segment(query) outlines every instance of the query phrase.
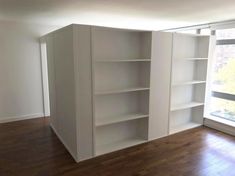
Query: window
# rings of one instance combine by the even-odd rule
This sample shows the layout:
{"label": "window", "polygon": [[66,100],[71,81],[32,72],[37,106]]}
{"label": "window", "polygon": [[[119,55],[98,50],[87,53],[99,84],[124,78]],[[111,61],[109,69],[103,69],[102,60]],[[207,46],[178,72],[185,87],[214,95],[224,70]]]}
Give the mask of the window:
{"label": "window", "polygon": [[210,108],[210,115],[220,117],[229,120],[235,121],[235,29],[225,29],[216,31],[216,39],[217,39],[215,51],[215,61],[214,61],[212,77],[211,88]]}

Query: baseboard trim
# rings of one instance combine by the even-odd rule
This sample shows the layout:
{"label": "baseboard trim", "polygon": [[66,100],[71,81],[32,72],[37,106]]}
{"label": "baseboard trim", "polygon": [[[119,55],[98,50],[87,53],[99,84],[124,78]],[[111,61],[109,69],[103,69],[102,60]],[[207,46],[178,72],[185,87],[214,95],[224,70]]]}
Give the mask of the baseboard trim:
{"label": "baseboard trim", "polygon": [[19,116],[6,117],[0,118],[0,123],[6,123],[11,122],[24,120],[38,118],[44,117],[44,114],[42,113],[38,113],[36,114],[25,115]]}
{"label": "baseboard trim", "polygon": [[79,161],[76,157],[76,156],[68,146],[63,139],[59,134],[56,129],[51,123],[50,125],[51,127],[54,132],[64,146],[70,154],[74,160],[78,163]]}
{"label": "baseboard trim", "polygon": [[205,118],[204,121],[204,126],[206,126],[210,128],[212,128],[219,131],[235,136],[235,127],[218,121],[207,118]]}

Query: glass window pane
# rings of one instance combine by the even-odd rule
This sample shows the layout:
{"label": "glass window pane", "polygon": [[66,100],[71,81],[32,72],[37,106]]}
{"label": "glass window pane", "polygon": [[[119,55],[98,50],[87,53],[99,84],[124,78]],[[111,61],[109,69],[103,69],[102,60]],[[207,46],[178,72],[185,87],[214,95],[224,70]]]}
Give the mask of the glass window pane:
{"label": "glass window pane", "polygon": [[217,40],[226,39],[235,39],[235,29],[225,29],[221,30],[217,30],[216,32],[216,36]]}
{"label": "glass window pane", "polygon": [[226,93],[235,94],[235,45],[217,45],[216,48],[215,53],[216,51],[215,56],[216,56],[214,66],[214,71],[212,75],[212,90],[215,91]]}
{"label": "glass window pane", "polygon": [[209,114],[216,116],[221,117],[225,119],[235,121],[235,102],[233,101],[222,99],[214,97],[211,97],[211,101],[210,106],[211,113]]}

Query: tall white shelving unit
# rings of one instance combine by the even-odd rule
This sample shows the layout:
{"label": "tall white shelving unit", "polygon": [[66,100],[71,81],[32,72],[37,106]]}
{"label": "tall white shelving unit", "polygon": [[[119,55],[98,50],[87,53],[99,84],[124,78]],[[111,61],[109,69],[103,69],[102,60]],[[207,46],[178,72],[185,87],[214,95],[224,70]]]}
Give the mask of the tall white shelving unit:
{"label": "tall white shelving unit", "polygon": [[74,24],[60,29],[44,36],[47,48],[51,121],[51,126],[58,137],[77,162],[149,141],[201,125],[203,121],[203,115],[205,92],[210,36],[193,35],[146,31],[119,29]]}
{"label": "tall white shelving unit", "polygon": [[142,143],[148,140],[148,129],[149,107],[150,72],[151,56],[151,32],[135,31],[114,29],[99,27],[94,27],[92,30],[92,46],[93,72],[94,77],[93,82],[94,87],[93,92],[93,96],[95,129],[94,134],[95,152],[95,156]]}
{"label": "tall white shelving unit", "polygon": [[206,83],[207,73],[207,66],[209,54],[209,48],[210,36],[206,35],[188,34],[175,33],[173,36],[172,66],[171,87],[171,98],[169,124],[169,133],[171,134],[195,127],[199,126],[203,124],[203,114],[205,94]]}

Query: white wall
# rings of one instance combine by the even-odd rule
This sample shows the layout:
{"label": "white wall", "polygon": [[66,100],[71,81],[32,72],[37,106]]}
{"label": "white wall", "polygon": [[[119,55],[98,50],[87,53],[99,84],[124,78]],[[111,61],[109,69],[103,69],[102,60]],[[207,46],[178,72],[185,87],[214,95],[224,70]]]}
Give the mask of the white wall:
{"label": "white wall", "polygon": [[0,122],[5,122],[28,118],[38,117],[43,116],[43,109],[42,84],[40,54],[40,50],[39,37],[58,28],[59,27],[53,26],[47,26],[32,24],[21,23],[0,21]]}

